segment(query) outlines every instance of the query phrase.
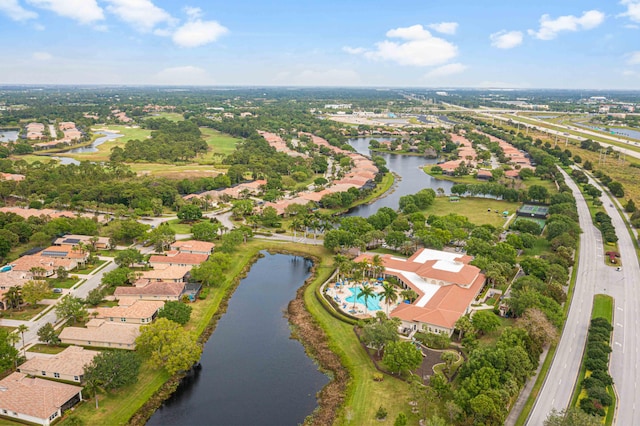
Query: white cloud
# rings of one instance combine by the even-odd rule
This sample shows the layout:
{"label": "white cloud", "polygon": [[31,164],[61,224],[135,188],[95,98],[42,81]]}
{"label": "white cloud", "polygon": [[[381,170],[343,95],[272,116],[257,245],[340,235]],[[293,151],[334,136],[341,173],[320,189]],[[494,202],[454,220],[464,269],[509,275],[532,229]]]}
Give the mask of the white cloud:
{"label": "white cloud", "polygon": [[548,14],[543,15],[540,19],[540,27],[538,31],[528,30],[529,35],[542,40],[553,40],[560,32],[586,30],[592,29],[598,26],[605,20],[605,14],[597,10],[591,10],[585,12],[579,17],[572,15],[561,16],[552,20]]}
{"label": "white cloud", "polygon": [[149,0],[104,0],[108,3],[107,10],[136,29],[142,32],[151,32],[158,24],[167,24],[171,25],[175,23],[175,19],[166,11],[156,6]]}
{"label": "white cloud", "polygon": [[636,77],[640,76],[640,73],[636,71],[632,70],[623,70],[622,73],[623,76],[628,77]]}
{"label": "white cloud", "polygon": [[202,9],[197,7],[192,7],[186,6],[188,7],[183,8],[184,11],[187,16],[192,20],[199,19],[202,15]]}
{"label": "white cloud", "polygon": [[172,67],[164,69],[157,73],[152,78],[156,84],[167,85],[210,85],[215,84],[213,80],[203,68],[192,66],[181,66],[179,67]]}
{"label": "white cloud", "polygon": [[77,21],[82,24],[88,24],[105,19],[104,18],[103,9],[97,4],[96,0],[27,0],[28,3],[36,7],[52,11],[57,14]]}
{"label": "white cloud", "polygon": [[522,32],[518,31],[509,31],[503,30],[498,32],[494,33],[489,36],[492,46],[501,49],[510,49],[515,47],[521,44],[523,40],[523,36]]}
{"label": "white cloud", "polygon": [[22,21],[32,19],[34,19],[38,17],[37,13],[24,9],[18,2],[18,0],[0,0],[0,11],[8,16],[13,20],[18,21]]}
{"label": "white cloud", "polygon": [[302,86],[353,86],[362,85],[362,81],[358,73],[349,69],[340,69],[335,68],[331,69],[306,69],[296,72],[285,71],[278,74],[275,79],[275,84]]}
{"label": "white cloud", "polygon": [[408,26],[389,30],[385,35],[390,38],[399,38],[406,41],[400,42],[387,40],[376,43],[374,49],[354,48],[343,48],[346,52],[354,54],[361,54],[367,58],[374,60],[390,61],[401,65],[424,66],[432,66],[444,64],[457,55],[457,46],[441,38],[435,37],[421,25]]}
{"label": "white cloud", "polygon": [[172,37],[174,43],[181,47],[198,47],[215,41],[220,37],[228,33],[228,29],[215,21],[203,21],[198,19],[198,20],[187,22],[176,30]]}
{"label": "white cloud", "polygon": [[636,65],[640,64],[640,51],[636,51],[630,53],[626,55],[627,57],[627,64],[632,65]]}
{"label": "white cloud", "polygon": [[627,11],[617,16],[624,17],[628,17],[632,21],[640,23],[640,1],[636,0],[621,0],[620,4],[627,7]]}
{"label": "white cloud", "polygon": [[434,69],[430,72],[426,73],[424,77],[428,79],[435,79],[445,77],[464,72],[468,68],[466,65],[459,63],[450,63],[452,64],[447,64]]}
{"label": "white cloud", "polygon": [[53,57],[50,53],[46,52],[35,52],[32,54],[32,58],[35,60],[40,61],[48,61],[52,59]]}
{"label": "white cloud", "polygon": [[455,34],[457,30],[458,24],[457,22],[442,22],[440,23],[428,24],[428,28],[432,29],[437,32],[451,35]]}
{"label": "white cloud", "polygon": [[361,47],[353,48],[348,46],[344,46],[342,50],[350,54],[358,55],[359,54],[363,54],[366,50],[366,49]]}

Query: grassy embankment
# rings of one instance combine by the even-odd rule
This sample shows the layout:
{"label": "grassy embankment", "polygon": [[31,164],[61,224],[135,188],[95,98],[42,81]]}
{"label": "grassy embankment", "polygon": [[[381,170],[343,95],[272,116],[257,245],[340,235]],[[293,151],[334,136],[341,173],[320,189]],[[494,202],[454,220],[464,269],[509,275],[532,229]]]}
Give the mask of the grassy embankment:
{"label": "grassy embankment", "polygon": [[[207,299],[194,304],[191,320],[187,328],[199,334],[206,330],[214,317],[221,316],[225,308],[225,302],[235,287],[236,281],[258,252],[265,249],[287,250],[316,257],[321,260],[317,268],[317,276],[305,291],[304,296],[305,303],[309,311],[327,335],[331,349],[338,354],[342,362],[350,372],[352,378],[349,384],[345,408],[340,414],[344,424],[349,417],[352,425],[372,423],[378,406],[383,405],[390,412],[387,421],[379,424],[392,424],[398,413],[404,410],[408,415],[409,407],[406,403],[409,396],[409,386],[404,382],[388,377],[382,382],[373,382],[373,374],[377,371],[357,340],[351,326],[338,320],[329,314],[315,297],[314,290],[329,277],[333,270],[333,256],[322,247],[287,243],[260,241],[249,242],[235,256],[235,262],[226,279],[210,293]],[[145,361],[139,379],[135,384],[105,396],[101,395],[100,409],[96,410],[92,401],[85,402],[76,409],[73,417],[79,417],[86,424],[110,424],[115,425],[126,424],[131,417],[170,377],[162,371],[152,370]]]}
{"label": "grassy embankment", "polygon": [[[640,148],[633,143],[629,144],[623,142],[584,133],[580,131],[560,127],[551,123],[531,120],[520,116],[514,116],[506,114],[508,115],[503,115],[504,118],[511,119],[556,131],[569,134],[569,136],[577,136],[589,139],[595,141],[629,149],[631,150],[640,152]],[[567,135],[558,135],[558,145],[564,143],[564,139],[566,139]],[[553,136],[547,136],[555,142],[555,135]],[[529,131],[529,135],[533,132]],[[600,132],[594,131],[594,132],[598,133]]]}
{"label": "grassy embankment", "polygon": [[[614,299],[610,296],[602,294],[596,294],[594,297],[591,319],[599,318],[603,318],[612,323],[613,317]],[[578,407],[581,399],[587,396],[586,390],[582,389],[582,381],[591,374],[584,365],[584,354],[583,356],[582,363],[572,396],[571,406]],[[609,407],[605,407],[606,415],[603,420],[603,424],[610,425],[613,423],[613,417],[615,413],[616,397],[612,386],[607,386],[607,391],[612,398],[613,402]]]}

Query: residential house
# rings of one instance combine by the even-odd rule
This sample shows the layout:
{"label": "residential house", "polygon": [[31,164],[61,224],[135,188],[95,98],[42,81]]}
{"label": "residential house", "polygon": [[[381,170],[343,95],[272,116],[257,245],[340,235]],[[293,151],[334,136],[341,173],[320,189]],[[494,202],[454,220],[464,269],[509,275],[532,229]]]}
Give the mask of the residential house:
{"label": "residential house", "polygon": [[170,250],[177,251],[182,253],[195,254],[201,254],[210,255],[213,251],[215,244],[208,242],[193,240],[189,240],[187,241],[176,241],[170,245]]}
{"label": "residential house", "polygon": [[93,360],[100,352],[96,351],[88,350],[78,346],[69,346],[61,352],[54,355],[38,354],[34,354],[32,358],[19,366],[18,371],[31,376],[38,376],[76,382],[83,382],[84,367],[90,364]]}
{"label": "residential house", "polygon": [[62,343],[83,346],[124,349],[135,350],[135,339],[140,335],[140,325],[106,321],[101,319],[93,319],[88,322],[86,327],[67,327],[62,330],[59,337]]}
{"label": "residential house", "polygon": [[87,246],[93,246],[95,243],[95,248],[99,250],[108,249],[109,247],[109,238],[105,237],[96,237],[92,236],[71,234],[68,234],[55,240],[54,245],[59,246],[70,246],[75,247],[81,243]]}
{"label": "residential house", "polygon": [[78,386],[57,382],[40,378],[31,378],[20,372],[15,372],[0,381],[0,414],[20,422],[26,422],[48,426],[57,418],[61,417],[63,413],[82,400],[82,388]]}
{"label": "residential house", "polygon": [[141,279],[136,281],[132,287],[116,287],[114,294],[115,298],[119,300],[123,298],[153,301],[176,301],[180,300],[185,291],[186,282],[153,281],[146,279]]}
{"label": "residential house", "polygon": [[[427,249],[421,249],[408,259],[386,255],[382,255],[385,276],[395,276],[405,287],[414,290],[419,296],[413,304],[401,304],[389,314],[393,317],[400,318],[404,329],[411,332],[421,331],[451,335],[455,328],[456,321],[462,316],[470,312],[470,306],[485,285],[485,277],[478,268],[469,264],[473,258],[467,255]],[[373,255],[366,253],[359,256],[355,261],[372,260]]]}
{"label": "residential house", "polygon": [[192,265],[186,266],[171,265],[167,263],[156,263],[153,269],[141,272],[139,277],[142,279],[161,282],[161,281],[178,283],[185,282],[190,270],[192,269]]}
{"label": "residential house", "polygon": [[94,312],[97,313],[96,318],[112,322],[117,322],[131,324],[146,324],[150,323],[156,318],[159,311],[164,305],[164,301],[135,300],[131,303],[127,303],[119,299],[119,306],[111,307],[100,307],[95,309]]}
{"label": "residential house", "polygon": [[181,252],[170,252],[172,251],[166,253],[166,255],[151,255],[148,263],[154,267],[158,265],[165,265],[183,267],[191,267],[199,265],[208,259],[209,254],[196,254]]}

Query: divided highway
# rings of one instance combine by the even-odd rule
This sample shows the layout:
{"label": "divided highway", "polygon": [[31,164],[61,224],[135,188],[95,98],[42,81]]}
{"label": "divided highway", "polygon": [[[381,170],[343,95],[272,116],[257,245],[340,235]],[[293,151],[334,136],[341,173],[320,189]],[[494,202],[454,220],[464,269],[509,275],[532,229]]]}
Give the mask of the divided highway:
{"label": "divided highway", "polygon": [[[616,229],[622,267],[621,271],[605,265],[601,234],[592,223],[586,202],[573,181],[565,175],[566,181],[576,197],[581,229],[579,265],[574,294],[566,324],[548,375],[528,420],[527,425],[542,425],[552,408],[560,411],[568,407],[573,389],[578,375],[591,313],[593,295],[599,293],[610,295],[614,298],[613,340],[610,367],[618,397],[615,424],[624,425],[637,424],[638,405],[640,401],[640,391],[637,386],[640,378],[637,326],[640,322],[640,266],[631,237],[618,210],[613,205],[614,201],[604,191],[601,200]],[[600,186],[594,181],[590,181],[592,185]]]}

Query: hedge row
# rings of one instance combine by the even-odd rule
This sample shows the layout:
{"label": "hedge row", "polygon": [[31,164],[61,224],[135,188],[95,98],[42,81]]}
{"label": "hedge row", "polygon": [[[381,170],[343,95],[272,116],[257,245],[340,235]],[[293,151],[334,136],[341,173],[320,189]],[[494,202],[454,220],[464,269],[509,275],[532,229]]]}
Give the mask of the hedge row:
{"label": "hedge row", "polygon": [[590,376],[584,379],[582,383],[582,389],[586,391],[587,397],[580,400],[580,408],[587,413],[594,415],[605,416],[605,408],[611,405],[613,401],[611,396],[607,391],[607,386],[613,385],[613,381],[608,372],[609,356],[612,350],[610,343],[611,333],[613,329],[609,321],[603,318],[593,318],[591,322],[588,335],[584,361],[586,369],[591,372]]}

